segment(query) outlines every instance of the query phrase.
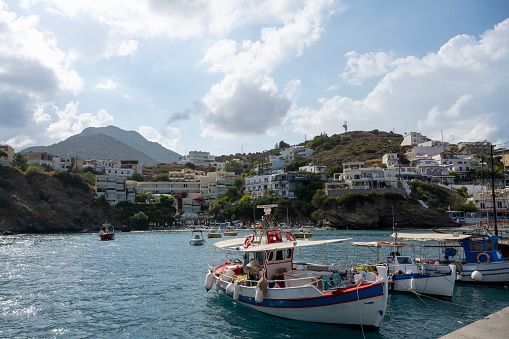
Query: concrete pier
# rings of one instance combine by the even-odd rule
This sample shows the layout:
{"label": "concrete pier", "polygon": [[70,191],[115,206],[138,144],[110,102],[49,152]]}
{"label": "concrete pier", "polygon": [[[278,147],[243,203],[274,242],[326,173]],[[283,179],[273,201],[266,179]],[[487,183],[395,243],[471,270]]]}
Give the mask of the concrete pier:
{"label": "concrete pier", "polygon": [[468,325],[442,337],[444,339],[478,339],[487,339],[485,338],[496,339],[509,338],[509,307],[493,313],[485,318]]}

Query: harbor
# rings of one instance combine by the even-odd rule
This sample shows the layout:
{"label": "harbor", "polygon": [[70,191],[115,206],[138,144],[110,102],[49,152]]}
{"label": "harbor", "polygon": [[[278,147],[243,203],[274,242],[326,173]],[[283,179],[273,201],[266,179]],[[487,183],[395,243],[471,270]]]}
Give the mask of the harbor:
{"label": "harbor", "polygon": [[[508,289],[502,285],[481,285],[466,283],[457,283],[450,301],[432,297],[389,292],[387,311],[378,331],[371,331],[358,327],[303,322],[270,316],[234,303],[213,289],[207,292],[203,286],[208,264],[214,251],[213,243],[224,239],[206,239],[204,246],[189,246],[190,232],[171,232],[141,232],[117,233],[115,241],[100,241],[95,233],[3,236],[0,240],[0,257],[6,268],[2,274],[4,292],[0,300],[3,306],[3,316],[0,322],[0,336],[5,337],[106,337],[110,338],[177,337],[187,336],[208,337],[258,338],[267,336],[301,338],[312,336],[344,336],[352,338],[405,338],[409,337],[440,338],[499,311],[509,306]],[[390,238],[391,231],[347,231],[313,230],[314,239],[352,238],[352,241],[376,241]],[[327,246],[327,257],[339,265],[349,265],[355,258],[354,246]],[[302,249],[301,256],[318,263],[321,255]],[[373,258],[369,253],[359,254],[359,261],[370,262]],[[245,237],[253,231],[239,231],[239,236]]]}

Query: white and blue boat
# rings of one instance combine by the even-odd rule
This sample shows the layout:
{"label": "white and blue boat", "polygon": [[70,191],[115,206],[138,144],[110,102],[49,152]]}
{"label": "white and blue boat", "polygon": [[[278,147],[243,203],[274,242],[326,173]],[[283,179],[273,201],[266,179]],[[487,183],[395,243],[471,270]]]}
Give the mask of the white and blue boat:
{"label": "white and blue boat", "polygon": [[502,238],[499,236],[488,236],[484,237],[472,237],[459,241],[462,245],[464,253],[464,259],[461,263],[461,270],[458,268],[458,280],[464,282],[493,283],[509,283],[509,264],[504,258],[501,251],[498,248],[498,240]]}
{"label": "white and blue boat", "polygon": [[218,266],[209,265],[209,271],[205,279],[205,288],[209,290],[213,288],[239,304],[273,316],[302,321],[359,326],[378,329],[384,317],[386,311],[388,291],[387,267],[378,266],[376,272],[362,275],[333,264],[329,265],[322,260],[319,264],[297,263],[293,260],[295,251],[303,247],[317,246],[324,256],[324,246],[336,243],[345,243],[350,239],[332,239],[312,241],[308,240],[298,240],[289,232],[281,228],[267,227],[273,224],[274,217],[270,215],[270,208],[266,208],[266,213],[262,220],[262,227],[257,226],[249,236],[216,242],[213,246],[226,251],[226,259]]}
{"label": "white and blue boat", "polygon": [[[509,283],[509,264],[504,258],[501,251],[498,248],[498,240],[502,237],[498,236],[482,236],[467,234],[460,234],[456,232],[455,234],[445,233],[429,233],[425,234],[413,233],[399,233],[398,237],[406,240],[427,241],[433,240],[441,243],[441,253],[445,254],[445,259],[440,261],[448,264],[452,264],[456,265],[456,280],[461,282],[492,283]],[[457,252],[456,248],[463,249]]]}
{"label": "white and blue boat", "polygon": [[[376,248],[377,263],[379,263],[380,248],[384,248],[391,253],[386,256],[386,260],[383,264],[387,266],[389,278],[391,283],[390,290],[397,292],[416,293],[436,296],[444,298],[452,298],[454,290],[456,275],[456,266],[452,264],[446,264],[442,262],[432,261],[430,262],[426,261],[415,263],[411,255],[405,255],[399,254],[406,248],[415,250],[414,246],[403,243],[379,241],[380,242],[352,242],[357,246],[372,247]],[[371,267],[365,264],[366,271]]]}

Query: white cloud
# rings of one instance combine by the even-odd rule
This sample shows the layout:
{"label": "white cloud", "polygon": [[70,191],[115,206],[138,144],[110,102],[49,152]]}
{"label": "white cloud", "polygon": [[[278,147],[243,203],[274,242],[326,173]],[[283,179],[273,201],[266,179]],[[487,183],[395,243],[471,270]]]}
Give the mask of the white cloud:
{"label": "white cloud", "polygon": [[202,101],[205,112],[200,123],[202,130],[202,136],[210,136],[216,138],[227,138],[232,136],[268,134],[273,135],[279,131],[286,118],[287,112],[291,105],[290,97],[297,96],[300,84],[297,79],[288,84],[285,95],[280,95],[273,79],[268,75],[279,65],[301,55],[304,49],[320,38],[325,18],[332,12],[333,1],[307,1],[293,13],[281,18],[281,27],[266,27],[261,30],[260,40],[238,42],[228,39],[222,39],[211,46],[200,63],[210,65],[209,72],[225,73],[223,80],[212,87]]}
{"label": "white cloud", "polygon": [[[363,100],[358,100],[337,96],[321,101],[318,109],[306,108],[294,109],[291,114],[291,118],[295,132],[315,135],[323,131],[336,133],[345,119],[352,130],[368,130],[376,128],[383,130],[397,130],[401,133],[413,131],[419,131],[431,138],[440,139],[441,129],[449,142],[480,140],[492,140],[502,137],[506,140],[505,131],[509,125],[509,118],[507,114],[507,94],[509,90],[509,18],[486,32],[479,41],[472,37],[463,35],[452,38],[437,53],[431,53],[420,59],[412,56],[395,60],[392,64],[392,68]],[[373,71],[364,71],[359,74],[372,74],[384,71],[383,67],[375,67]],[[358,79],[366,78],[361,75]]]}
{"label": "white cloud", "polygon": [[61,140],[65,139],[73,135],[78,134],[84,129],[88,127],[101,127],[109,125],[113,122],[113,118],[106,110],[102,109],[95,115],[91,113],[85,113],[79,114],[78,111],[79,102],[71,102],[66,105],[65,110],[60,110],[53,104],[48,104],[44,109],[48,111],[52,111],[52,116],[56,115],[56,119],[51,118],[53,122],[50,123],[46,130],[48,134],[52,139]]}
{"label": "white cloud", "polygon": [[34,145],[35,141],[28,136],[24,134],[20,134],[13,137],[6,141],[6,144],[9,145],[15,149],[15,153],[20,151],[28,146]]}
{"label": "white cloud", "polygon": [[112,90],[116,89],[118,87],[118,83],[115,81],[110,77],[111,78],[103,78],[100,83],[96,84],[95,88],[97,89]]}
{"label": "white cloud", "polygon": [[[55,37],[39,27],[39,18],[33,15],[29,16],[20,16],[7,10],[4,3],[0,1],[0,118],[4,127],[10,126],[15,127],[25,127],[29,122],[35,109],[40,101],[51,100],[60,95],[67,92],[76,93],[82,89],[83,81],[76,71],[71,68],[74,57],[72,53],[66,53],[58,48]],[[47,119],[43,115],[36,119]]]}
{"label": "white cloud", "polygon": [[164,147],[171,150],[175,150],[176,149],[181,137],[181,133],[179,128],[174,127],[170,126],[166,126],[161,133],[155,129],[149,126],[139,126],[138,132],[149,141],[156,142],[160,144]]}
{"label": "white cloud", "polygon": [[117,43],[108,46],[106,53],[103,55],[106,59],[114,56],[120,56],[122,57],[135,55],[138,50],[139,43],[135,40],[122,40]]}
{"label": "white cloud", "polygon": [[370,52],[363,55],[360,55],[354,51],[353,51],[346,54],[347,60],[347,64],[345,68],[345,72],[340,75],[346,83],[353,85],[362,85],[363,80],[373,77],[383,75],[390,71],[395,66],[393,58],[386,53],[382,52],[374,53]]}

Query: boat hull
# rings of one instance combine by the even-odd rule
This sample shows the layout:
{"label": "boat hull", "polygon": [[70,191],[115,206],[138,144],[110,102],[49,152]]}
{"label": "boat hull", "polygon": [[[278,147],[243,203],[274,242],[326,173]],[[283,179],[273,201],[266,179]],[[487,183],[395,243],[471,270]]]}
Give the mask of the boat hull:
{"label": "boat hull", "polygon": [[190,245],[195,246],[204,245],[205,241],[204,239],[194,239],[190,241]]}
{"label": "boat hull", "polygon": [[[246,306],[267,314],[289,319],[303,321],[365,327],[375,329],[379,328],[385,314],[387,299],[387,283],[378,282],[370,285],[362,285],[324,294],[316,287],[311,285],[288,288],[268,288],[261,304],[255,301],[256,287],[240,286],[240,294],[238,302]],[[215,277],[214,282],[216,289],[233,299],[233,295],[226,292],[228,282]]]}
{"label": "boat hull", "polygon": [[422,294],[439,296],[451,298],[453,295],[456,277],[456,269],[455,265],[449,265],[450,271],[446,273],[439,273],[423,274],[419,273],[392,275],[392,282],[393,280],[392,290],[400,292],[416,292]]}
{"label": "boat hull", "polygon": [[115,234],[113,233],[107,233],[103,234],[98,235],[100,236],[100,240],[104,241],[113,240],[115,239]]}
{"label": "boat hull", "polygon": [[[485,283],[491,283],[495,284],[500,283],[509,283],[509,263],[505,262],[492,262],[488,264],[468,263],[462,263],[462,271],[458,273],[457,280],[462,282]],[[473,280],[471,276],[474,271],[479,271],[482,275],[482,280],[479,281]]]}

